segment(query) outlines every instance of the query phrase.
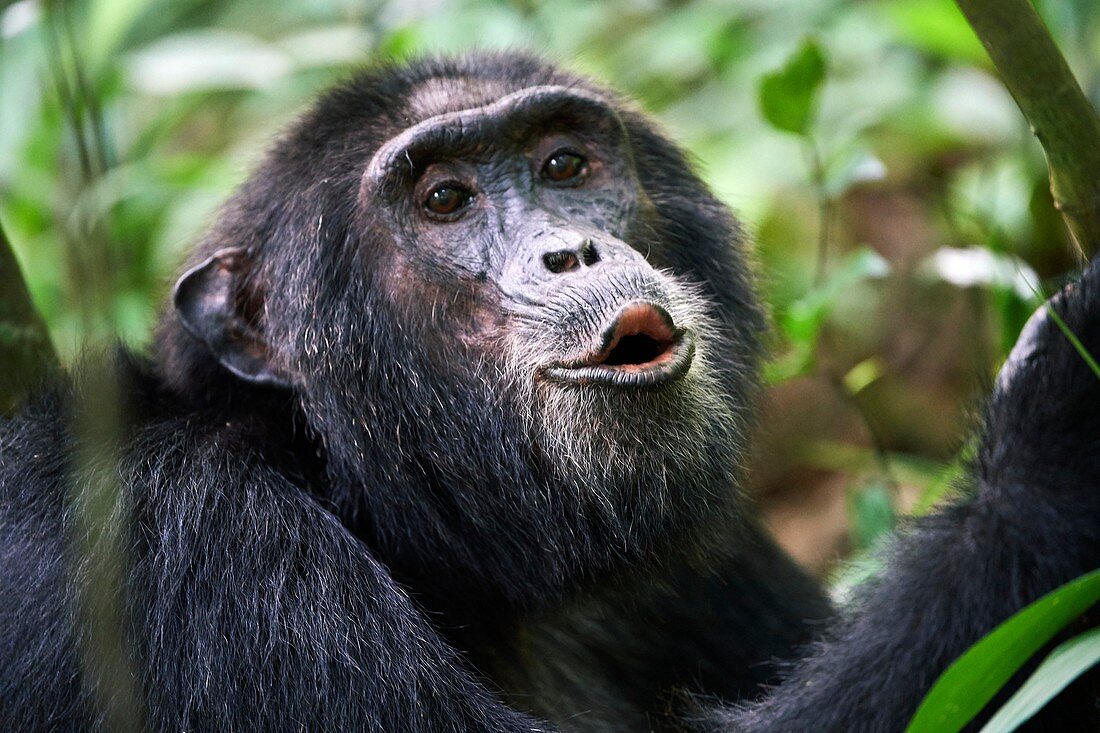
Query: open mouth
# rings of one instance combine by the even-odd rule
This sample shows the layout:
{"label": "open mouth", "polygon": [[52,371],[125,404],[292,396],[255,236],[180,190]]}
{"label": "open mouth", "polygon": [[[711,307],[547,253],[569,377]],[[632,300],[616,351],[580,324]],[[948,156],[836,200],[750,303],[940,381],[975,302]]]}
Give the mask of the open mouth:
{"label": "open mouth", "polygon": [[581,384],[599,383],[624,387],[635,387],[659,385],[676,379],[686,373],[694,357],[694,339],[690,332],[677,328],[666,310],[650,302],[638,301],[625,305],[602,332],[599,347],[581,357],[549,366],[543,372],[547,378]]}

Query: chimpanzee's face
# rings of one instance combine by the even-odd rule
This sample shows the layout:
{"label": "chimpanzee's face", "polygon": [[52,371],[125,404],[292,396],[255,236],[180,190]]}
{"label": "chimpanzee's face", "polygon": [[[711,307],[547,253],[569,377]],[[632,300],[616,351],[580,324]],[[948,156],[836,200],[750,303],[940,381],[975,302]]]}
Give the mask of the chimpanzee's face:
{"label": "chimpanzee's face", "polygon": [[467,319],[447,319],[448,332],[428,337],[459,340],[471,353],[458,357],[471,364],[495,365],[498,369],[485,378],[506,377],[541,440],[592,469],[593,449],[604,455],[603,467],[652,443],[658,451],[684,456],[708,442],[703,435],[725,411],[705,366],[706,307],[691,284],[653,265],[664,261],[667,244],[651,233],[645,222],[653,206],[639,180],[626,131],[615,109],[594,94],[576,89],[545,85],[514,92],[486,105],[433,115],[382,144],[364,173],[359,200],[372,203],[374,221],[395,234],[388,264],[397,297],[422,308],[426,292],[445,299],[448,289],[470,301]]}

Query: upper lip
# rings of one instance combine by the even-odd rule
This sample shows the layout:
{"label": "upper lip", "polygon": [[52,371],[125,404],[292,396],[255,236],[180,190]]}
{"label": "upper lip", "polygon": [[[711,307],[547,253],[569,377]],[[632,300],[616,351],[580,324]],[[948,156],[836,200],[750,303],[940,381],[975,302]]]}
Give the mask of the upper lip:
{"label": "upper lip", "polygon": [[544,376],[557,380],[578,383],[599,383],[627,387],[659,385],[673,380],[686,373],[694,357],[694,338],[690,331],[676,327],[672,318],[663,307],[648,301],[633,301],[621,307],[604,328],[595,347],[576,357],[552,364],[543,370]]}

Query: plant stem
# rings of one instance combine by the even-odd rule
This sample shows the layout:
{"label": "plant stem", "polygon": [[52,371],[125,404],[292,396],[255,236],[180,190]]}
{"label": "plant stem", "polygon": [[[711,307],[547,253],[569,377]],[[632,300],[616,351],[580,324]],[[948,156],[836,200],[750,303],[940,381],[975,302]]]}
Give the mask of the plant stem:
{"label": "plant stem", "polygon": [[131,561],[127,536],[131,510],[121,480],[120,460],[127,437],[124,410],[125,395],[114,353],[116,336],[114,301],[118,278],[110,234],[109,209],[96,199],[96,189],[113,165],[98,94],[99,87],[90,81],[74,31],[74,4],[60,0],[43,0],[45,32],[51,71],[63,117],[74,138],[78,155],[79,176],[74,194],[77,205],[59,213],[75,309],[80,320],[84,354],[73,380],[74,396],[71,412],[74,447],[69,472],[69,501],[74,510],[71,549],[79,581],[79,657],[97,715],[105,728],[120,733],[145,731],[143,703],[135,667],[136,651],[128,622],[126,582]]}
{"label": "plant stem", "polygon": [[1028,0],[955,0],[989,54],[1002,80],[1026,118],[1046,155],[1050,173],[1050,188],[1056,206],[1062,215],[1079,254],[1083,256],[1100,252],[1100,118],[1080,87],[1042,20]]}
{"label": "plant stem", "polygon": [[[825,160],[817,143],[812,137],[806,136],[804,149],[815,194],[818,204],[819,225],[814,284],[815,288],[822,286],[826,280],[831,229],[836,202],[828,190]],[[895,499],[897,494],[897,482],[894,478],[885,444],[877,431],[869,413],[865,410],[858,397],[849,391],[840,372],[835,368],[825,353],[825,348],[819,339],[818,346],[820,372],[824,375],[842,402],[851,407],[862,423],[869,437],[880,476],[890,489]]]}
{"label": "plant stem", "polygon": [[833,217],[834,201],[827,188],[827,174],[823,157],[815,140],[807,137],[805,144],[805,153],[818,206],[819,225],[814,282],[814,286],[819,286],[824,282],[828,267],[828,255],[830,236],[830,227]]}
{"label": "plant stem", "polygon": [[0,223],[0,376],[0,413],[13,408],[27,390],[35,385],[56,363],[56,355],[45,324],[35,308],[3,228]]}

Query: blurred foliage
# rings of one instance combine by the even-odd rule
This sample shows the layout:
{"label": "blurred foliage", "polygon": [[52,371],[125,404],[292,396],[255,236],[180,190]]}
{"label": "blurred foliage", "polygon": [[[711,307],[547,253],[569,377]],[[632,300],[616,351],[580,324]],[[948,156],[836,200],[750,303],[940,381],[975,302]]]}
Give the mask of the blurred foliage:
{"label": "blurred foliage", "polygon": [[[762,438],[754,471],[761,493],[777,496],[784,485],[840,485],[839,500],[851,510],[847,547],[867,546],[901,512],[948,493],[968,423],[966,409],[982,392],[1036,301],[1020,279],[1050,290],[1075,263],[1047,189],[1044,161],[1012,101],[991,73],[985,54],[951,0],[557,0],[431,0],[421,3],[338,0],[85,0],[64,4],[69,45],[58,46],[37,0],[20,0],[0,10],[0,213],[63,362],[72,362],[82,338],[75,281],[83,268],[71,253],[91,231],[104,241],[95,258],[110,258],[114,327],[127,343],[146,344],[173,270],[271,139],[319,89],[362,63],[417,54],[501,47],[529,48],[607,81],[639,99],[696,158],[701,176],[744,218],[755,239],[762,291],[777,324],[766,421],[776,427]],[[1093,0],[1043,0],[1037,3],[1091,99],[1100,101],[1100,5]],[[73,113],[83,114],[100,166],[89,177]],[[57,82],[59,68],[71,77],[84,102],[68,103]]]}
{"label": "blurred foliage", "polygon": [[776,128],[800,135],[809,135],[815,121],[818,92],[825,79],[826,69],[824,56],[818,44],[812,39],[807,39],[780,70],[766,74],[760,82],[760,106],[766,120]]}

